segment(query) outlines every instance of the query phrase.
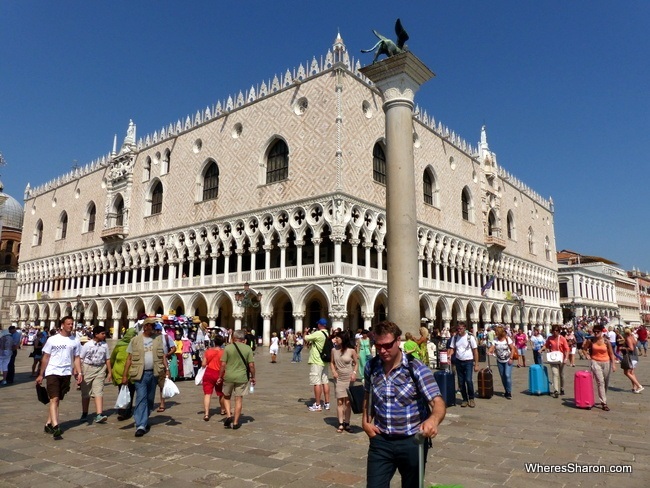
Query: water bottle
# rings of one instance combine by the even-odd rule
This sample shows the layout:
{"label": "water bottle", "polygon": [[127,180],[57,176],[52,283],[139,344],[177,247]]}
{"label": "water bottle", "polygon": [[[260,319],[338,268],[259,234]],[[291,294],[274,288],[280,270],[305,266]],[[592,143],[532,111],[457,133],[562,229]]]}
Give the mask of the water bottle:
{"label": "water bottle", "polygon": [[251,394],[254,393],[254,385],[255,384],[251,383],[249,389],[249,391]]}

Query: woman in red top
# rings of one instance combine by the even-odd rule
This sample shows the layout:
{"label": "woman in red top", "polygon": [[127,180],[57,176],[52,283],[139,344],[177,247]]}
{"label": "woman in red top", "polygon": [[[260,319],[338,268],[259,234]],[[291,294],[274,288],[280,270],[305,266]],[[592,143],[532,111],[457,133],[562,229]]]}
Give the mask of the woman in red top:
{"label": "woman in red top", "polygon": [[613,350],[609,341],[603,337],[603,332],[604,326],[597,324],[593,327],[594,339],[585,341],[583,349],[590,361],[590,369],[596,381],[598,392],[598,396],[603,410],[608,411],[611,409],[607,406],[606,393],[608,388],[610,373],[616,370],[615,360]]}
{"label": "woman in red top", "polygon": [[560,326],[554,325],[552,329],[552,335],[547,340],[544,347],[544,350],[549,351],[558,351],[562,352],[562,361],[558,363],[550,363],[552,374],[554,391],[553,395],[556,399],[560,394],[564,396],[564,385],[563,370],[570,350],[566,339],[560,335]]}
{"label": "woman in red top", "polygon": [[222,388],[222,383],[218,382],[220,374],[221,364],[221,359],[223,352],[222,346],[225,340],[219,335],[214,338],[215,346],[206,350],[202,362],[202,367],[206,367],[202,382],[204,397],[204,421],[208,421],[210,417],[210,404],[213,391],[218,395],[221,408],[220,415],[226,415],[223,397]]}

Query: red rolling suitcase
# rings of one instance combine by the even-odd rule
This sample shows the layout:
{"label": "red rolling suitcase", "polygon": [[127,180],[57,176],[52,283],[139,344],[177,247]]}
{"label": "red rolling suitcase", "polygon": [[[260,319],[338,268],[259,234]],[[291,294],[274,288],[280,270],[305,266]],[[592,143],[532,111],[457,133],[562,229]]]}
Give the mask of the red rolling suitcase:
{"label": "red rolling suitcase", "polygon": [[575,373],[574,384],[574,391],[575,403],[577,408],[591,409],[594,405],[594,389],[591,371],[578,371]]}

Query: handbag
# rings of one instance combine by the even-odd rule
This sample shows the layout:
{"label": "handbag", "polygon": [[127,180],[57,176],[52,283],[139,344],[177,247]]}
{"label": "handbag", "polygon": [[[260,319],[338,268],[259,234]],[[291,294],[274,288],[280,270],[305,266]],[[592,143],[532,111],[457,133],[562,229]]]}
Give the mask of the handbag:
{"label": "handbag", "polygon": [[203,377],[206,369],[205,367],[201,367],[198,371],[195,378],[195,385],[197,385],[197,386],[202,384]]}
{"label": "handbag", "polygon": [[169,378],[165,378],[162,394],[163,398],[168,399],[180,393],[179,389],[173,381]]}
{"label": "handbag", "polygon": [[563,362],[563,353],[560,351],[548,351],[546,354],[546,359],[549,364],[559,364]]}
{"label": "handbag", "polygon": [[363,406],[364,394],[365,394],[363,385],[351,385],[346,389],[347,393],[349,399],[352,412],[356,414],[361,414],[363,410]]}
{"label": "handbag", "polygon": [[127,385],[121,385],[116,402],[114,408],[119,409],[124,409],[128,407],[131,403],[131,395],[129,389]]}
{"label": "handbag", "polygon": [[519,355],[516,349],[515,350],[512,356],[512,360],[517,360],[519,359]]}
{"label": "handbag", "polygon": [[623,353],[621,358],[620,365],[623,370],[627,370],[631,369],[632,364],[631,363],[630,356],[627,351],[620,351]]}
{"label": "handbag", "polygon": [[46,405],[48,404],[50,400],[46,388],[41,385],[36,384],[36,388],[38,400],[42,403]]}

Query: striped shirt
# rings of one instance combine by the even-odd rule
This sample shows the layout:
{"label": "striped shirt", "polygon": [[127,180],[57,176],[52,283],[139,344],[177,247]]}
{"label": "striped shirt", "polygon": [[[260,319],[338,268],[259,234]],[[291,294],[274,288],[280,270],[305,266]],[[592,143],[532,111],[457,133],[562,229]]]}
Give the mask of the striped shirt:
{"label": "striped shirt", "polygon": [[417,389],[409,371],[409,363],[406,355],[402,353],[402,363],[387,375],[384,373],[382,361],[378,358],[374,358],[366,363],[364,374],[364,388],[366,392],[371,393],[371,398],[375,424],[382,433],[393,435],[415,435],[420,429],[420,424],[429,417],[427,403],[433,400],[435,396],[440,396],[440,391],[431,370],[419,360],[411,360],[411,366],[413,374],[418,383]]}

